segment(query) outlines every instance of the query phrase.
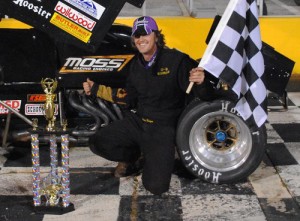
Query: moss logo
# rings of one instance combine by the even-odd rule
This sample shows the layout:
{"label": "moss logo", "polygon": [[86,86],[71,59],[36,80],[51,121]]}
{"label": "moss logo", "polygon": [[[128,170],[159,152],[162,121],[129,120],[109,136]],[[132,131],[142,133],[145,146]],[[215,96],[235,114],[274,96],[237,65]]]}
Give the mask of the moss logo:
{"label": "moss logo", "polygon": [[61,68],[60,73],[62,74],[73,73],[77,73],[88,72],[86,73],[95,72],[117,72],[121,71],[126,64],[132,59],[134,55],[116,55],[112,56],[99,56],[77,57],[71,57],[67,58],[65,63],[63,67]]}

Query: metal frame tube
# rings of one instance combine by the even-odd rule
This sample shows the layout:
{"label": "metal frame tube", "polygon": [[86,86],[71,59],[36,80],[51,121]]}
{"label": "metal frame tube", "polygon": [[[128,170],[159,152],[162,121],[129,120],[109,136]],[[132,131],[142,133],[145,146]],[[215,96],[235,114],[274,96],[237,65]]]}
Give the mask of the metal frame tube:
{"label": "metal frame tube", "polygon": [[31,126],[33,126],[33,122],[27,118],[23,115],[21,114],[17,111],[6,104],[4,102],[0,101],[1,106],[2,105],[18,116],[20,118],[30,125]]}
{"label": "metal frame tube", "polygon": [[8,135],[9,129],[11,118],[11,111],[9,111],[6,119],[5,129],[4,130],[2,143],[2,147],[5,148],[7,147],[7,143],[6,145]]}

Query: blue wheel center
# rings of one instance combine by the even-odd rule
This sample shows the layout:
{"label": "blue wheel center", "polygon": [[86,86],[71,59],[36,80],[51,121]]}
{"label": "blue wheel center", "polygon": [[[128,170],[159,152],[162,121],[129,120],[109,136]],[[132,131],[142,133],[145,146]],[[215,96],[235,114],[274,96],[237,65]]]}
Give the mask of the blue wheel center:
{"label": "blue wheel center", "polygon": [[218,131],[216,134],[216,139],[220,142],[224,142],[225,141],[227,137],[226,133],[222,131]]}

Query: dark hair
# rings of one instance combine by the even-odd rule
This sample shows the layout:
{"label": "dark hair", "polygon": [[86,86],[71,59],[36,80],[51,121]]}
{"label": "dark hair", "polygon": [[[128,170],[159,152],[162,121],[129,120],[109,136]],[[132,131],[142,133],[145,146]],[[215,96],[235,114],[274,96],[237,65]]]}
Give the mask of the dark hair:
{"label": "dark hair", "polygon": [[165,41],[165,37],[161,30],[157,31],[159,30],[154,31],[154,32],[158,40],[157,42],[157,46],[160,48],[161,48],[165,47],[166,43]]}
{"label": "dark hair", "polygon": [[[156,43],[159,49],[160,48],[161,48],[165,47],[166,43],[165,41],[165,37],[161,30],[155,30],[152,32],[154,32],[157,38],[157,42]],[[133,48],[137,49],[136,48],[136,47],[134,43],[133,37],[132,37],[131,41]]]}

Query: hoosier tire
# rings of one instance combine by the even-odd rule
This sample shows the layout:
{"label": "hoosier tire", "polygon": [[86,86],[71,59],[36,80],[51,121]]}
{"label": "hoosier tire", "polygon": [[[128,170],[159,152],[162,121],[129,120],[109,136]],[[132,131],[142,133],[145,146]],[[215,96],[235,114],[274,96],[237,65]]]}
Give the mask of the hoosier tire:
{"label": "hoosier tire", "polygon": [[199,100],[195,100],[186,108],[179,120],[177,131],[177,144],[178,152],[184,165],[194,176],[212,183],[232,183],[237,182],[246,178],[258,167],[261,162],[265,152],[266,140],[266,130],[264,126],[259,128],[255,126],[250,128],[234,109],[234,103],[229,101],[219,100],[212,102],[202,102]]}

